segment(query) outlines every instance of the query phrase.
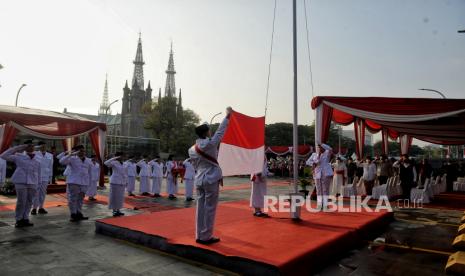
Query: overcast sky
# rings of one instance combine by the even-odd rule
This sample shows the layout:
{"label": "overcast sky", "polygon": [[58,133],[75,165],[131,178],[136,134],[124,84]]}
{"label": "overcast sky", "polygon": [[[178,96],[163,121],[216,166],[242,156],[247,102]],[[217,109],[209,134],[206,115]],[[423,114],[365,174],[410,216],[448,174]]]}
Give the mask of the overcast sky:
{"label": "overcast sky", "polygon": [[[264,115],[268,61],[274,0],[131,0],[98,0],[76,1],[60,0],[24,1],[0,0],[0,62],[4,67],[0,72],[0,104],[14,104],[16,92],[22,83],[28,84],[20,94],[19,105],[61,111],[66,107],[71,111],[96,114],[102,97],[105,76],[108,72],[110,100],[121,99],[125,80],[131,81],[139,29],[142,33],[145,82],[150,81],[154,90],[164,86],[170,41],[174,43],[176,78],[177,87],[183,90],[183,105],[196,111],[204,121],[229,105],[241,112],[254,116]],[[380,1],[307,0],[314,88],[314,95],[418,97],[438,97],[434,93],[419,91],[419,87],[439,90],[451,98],[463,98],[465,94],[465,34],[458,34],[456,30],[465,29],[465,1],[418,0]],[[292,122],[292,1],[277,0],[275,40],[271,69],[270,94],[267,122]],[[314,118],[309,104],[312,96],[310,81],[303,0],[298,0],[299,118],[300,124],[310,124]],[[112,111],[121,111],[119,103]]]}

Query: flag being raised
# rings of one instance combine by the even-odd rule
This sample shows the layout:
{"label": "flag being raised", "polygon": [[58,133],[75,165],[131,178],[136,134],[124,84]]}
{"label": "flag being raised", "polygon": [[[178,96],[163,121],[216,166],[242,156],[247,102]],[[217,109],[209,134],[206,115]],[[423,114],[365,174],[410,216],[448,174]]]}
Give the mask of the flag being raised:
{"label": "flag being raised", "polygon": [[232,110],[229,125],[223,138],[220,145],[218,157],[218,162],[223,172],[223,176],[242,175],[246,175],[258,173],[263,170],[263,160],[265,152],[265,117],[251,117]]}

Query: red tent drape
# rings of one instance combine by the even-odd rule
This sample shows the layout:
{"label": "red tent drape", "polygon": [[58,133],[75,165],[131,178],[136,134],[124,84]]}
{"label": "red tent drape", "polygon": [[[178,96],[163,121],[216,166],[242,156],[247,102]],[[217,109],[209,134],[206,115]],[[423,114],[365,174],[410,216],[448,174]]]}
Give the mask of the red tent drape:
{"label": "red tent drape", "polygon": [[3,125],[2,126],[3,131],[2,136],[3,137],[0,137],[1,144],[0,147],[0,153],[3,152],[10,147],[12,143],[18,132],[18,130],[8,123],[7,123]]}
{"label": "red tent drape", "polygon": [[98,129],[93,131],[89,134],[91,144],[92,144],[93,149],[100,165],[100,175],[99,184],[100,186],[104,186],[104,167],[103,162],[104,154],[105,153],[100,151],[100,145],[98,144],[102,142],[101,132],[100,134]]}

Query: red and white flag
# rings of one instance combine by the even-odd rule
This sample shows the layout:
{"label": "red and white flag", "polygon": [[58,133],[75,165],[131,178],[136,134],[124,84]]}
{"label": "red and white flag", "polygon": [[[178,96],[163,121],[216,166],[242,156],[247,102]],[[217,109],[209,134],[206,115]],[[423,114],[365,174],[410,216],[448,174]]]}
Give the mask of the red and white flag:
{"label": "red and white flag", "polygon": [[218,162],[223,172],[223,176],[244,175],[259,173],[263,171],[263,163],[265,151],[265,117],[250,117],[235,111],[231,113],[229,125],[220,145],[218,157]]}

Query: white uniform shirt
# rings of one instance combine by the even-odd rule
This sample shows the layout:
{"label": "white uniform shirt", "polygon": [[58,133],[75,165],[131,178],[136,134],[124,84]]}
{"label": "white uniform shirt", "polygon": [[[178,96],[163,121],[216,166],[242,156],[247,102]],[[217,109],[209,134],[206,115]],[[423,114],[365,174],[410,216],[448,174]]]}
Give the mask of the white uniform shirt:
{"label": "white uniform shirt", "polygon": [[189,159],[186,159],[183,163],[185,170],[184,179],[194,179],[195,175],[195,170],[193,166],[189,161]]}
{"label": "white uniform shirt", "polygon": [[125,164],[120,162],[121,161],[115,160],[117,159],[116,157],[108,160],[104,163],[106,166],[112,168],[112,173],[110,177],[110,184],[121,185],[126,185],[127,183],[128,172],[128,168]]}
{"label": "white uniform shirt", "polygon": [[5,160],[1,158],[0,159],[0,187],[1,185],[2,187],[6,180],[6,172],[7,164]]}
{"label": "white uniform shirt", "polygon": [[95,182],[100,180],[100,167],[99,163],[95,162],[95,165],[93,161],[92,161],[91,178],[92,182],[96,183]]}
{"label": "white uniform shirt", "polygon": [[91,178],[92,163],[91,159],[84,157],[84,159],[81,159],[77,156],[69,155],[64,156],[59,161],[62,165],[67,165],[71,168],[68,175],[66,180],[68,184],[89,185]]}
{"label": "white uniform shirt", "polygon": [[128,177],[136,177],[137,175],[137,166],[134,162],[128,161],[127,161],[123,163],[127,168],[127,173]]}
{"label": "white uniform shirt", "polygon": [[[70,173],[71,168],[70,167],[69,165],[66,165],[66,167],[63,173],[64,176],[68,176]],[[66,152],[63,152],[57,155],[57,159],[59,160],[66,155]]]}
{"label": "white uniform shirt", "polygon": [[[195,182],[194,180],[196,186],[200,186],[204,184],[211,185],[218,184],[222,177],[222,173],[221,169],[218,164],[208,160],[197,153],[194,146],[189,149],[189,155],[193,163],[194,168],[196,171]],[[218,153],[218,147],[224,135],[226,130],[229,123],[229,119],[224,118],[218,129],[215,133],[212,138],[198,139],[196,140],[196,144],[200,149],[204,153],[213,158],[217,159]]]}
{"label": "white uniform shirt", "polygon": [[15,151],[24,146],[20,145],[9,149],[0,155],[0,157],[7,161],[14,162],[16,165],[16,169],[12,176],[11,181],[16,184],[38,185],[41,178],[40,173],[40,163],[39,158],[35,155],[31,159],[26,153],[18,153]]}
{"label": "white uniform shirt", "polygon": [[47,152],[43,153],[40,151],[36,151],[35,153],[39,158],[39,160],[41,164],[41,181],[44,182],[50,182],[52,178],[53,170],[53,156],[51,153]]}
{"label": "white uniform shirt", "polygon": [[176,168],[177,166],[175,162],[173,161],[167,161],[166,166],[166,171],[165,176],[168,178],[173,178],[172,170]]}
{"label": "white uniform shirt", "polygon": [[362,176],[364,180],[371,181],[375,179],[376,175],[376,165],[372,162],[370,163],[364,163],[362,164],[363,168],[363,176]]}
{"label": "white uniform shirt", "polygon": [[149,164],[151,166],[152,170],[152,177],[157,178],[162,178],[163,176],[163,164],[152,160]]}
{"label": "white uniform shirt", "polygon": [[323,144],[322,147],[326,149],[325,150],[322,154],[315,153],[314,152],[306,162],[307,165],[311,166],[316,165],[314,168],[313,173],[313,178],[316,179],[321,179],[322,176],[332,176],[333,174],[333,170],[331,164],[330,164],[332,152],[332,148],[327,145]]}
{"label": "white uniform shirt", "polygon": [[141,160],[136,165],[140,167],[139,177],[146,177],[151,176],[151,170],[150,166],[146,161],[145,159]]}

